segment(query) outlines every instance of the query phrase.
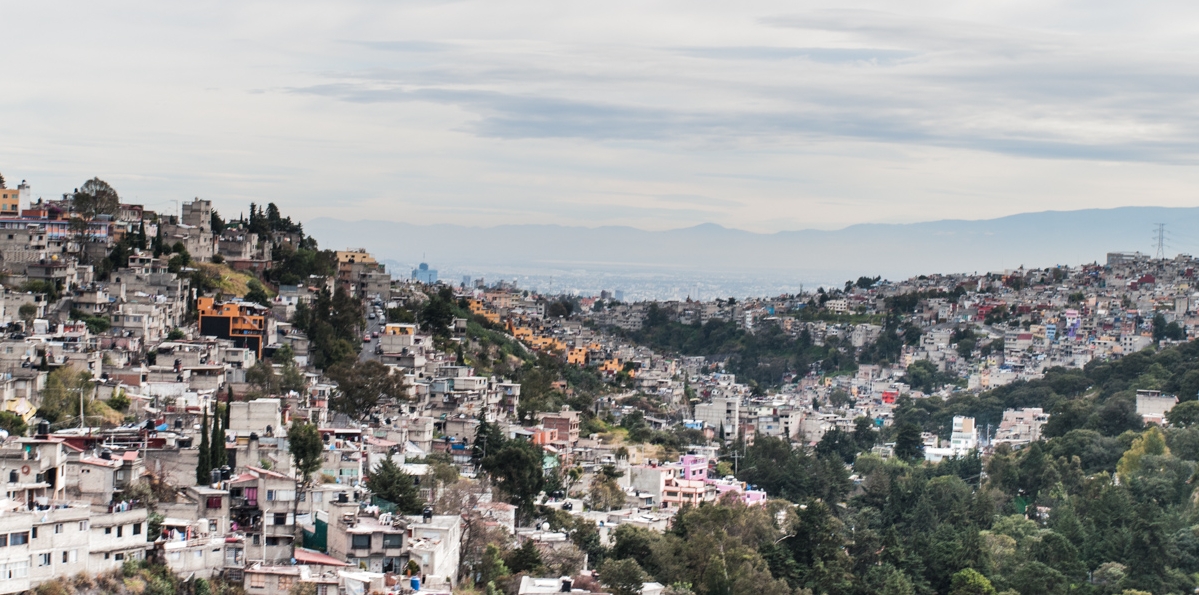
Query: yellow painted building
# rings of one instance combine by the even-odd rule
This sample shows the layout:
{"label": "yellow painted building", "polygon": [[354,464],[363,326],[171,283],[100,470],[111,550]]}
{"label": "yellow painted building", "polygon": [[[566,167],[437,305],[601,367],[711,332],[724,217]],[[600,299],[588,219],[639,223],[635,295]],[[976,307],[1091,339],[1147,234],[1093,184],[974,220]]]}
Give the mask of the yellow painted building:
{"label": "yellow painted building", "polygon": [[0,189],[0,217],[18,217],[20,214],[20,197],[18,189]]}
{"label": "yellow painted building", "polygon": [[336,251],[335,255],[338,265],[358,263],[377,264],[375,258],[363,249],[358,250]]}
{"label": "yellow painted building", "polygon": [[585,348],[576,348],[570,350],[567,354],[567,363],[570,364],[583,366],[587,363],[588,350]]}

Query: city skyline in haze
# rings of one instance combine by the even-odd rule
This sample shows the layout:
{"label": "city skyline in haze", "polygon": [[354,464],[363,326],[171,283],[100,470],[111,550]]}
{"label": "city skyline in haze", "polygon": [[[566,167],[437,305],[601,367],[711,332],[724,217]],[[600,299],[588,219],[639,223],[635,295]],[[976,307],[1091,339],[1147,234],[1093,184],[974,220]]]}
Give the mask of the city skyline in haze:
{"label": "city skyline in haze", "polygon": [[351,1],[339,3],[227,3],[198,7],[139,3],[10,5],[4,10],[13,27],[3,50],[8,86],[0,98],[0,169],[11,186],[26,178],[37,197],[54,198],[96,175],[114,185],[124,199],[164,212],[194,196],[212,199],[232,218],[252,202],[275,202],[300,221],[324,217],[490,226],[526,223],[676,229],[709,222],[756,232],[839,228],[858,223],[985,219],[1026,212],[1140,205],[1193,206],[1199,122],[1193,114],[1199,8],[1181,3],[1128,6],[1116,3],[1026,2],[970,6],[943,2],[610,3],[600,6],[537,2],[415,2],[399,4]]}

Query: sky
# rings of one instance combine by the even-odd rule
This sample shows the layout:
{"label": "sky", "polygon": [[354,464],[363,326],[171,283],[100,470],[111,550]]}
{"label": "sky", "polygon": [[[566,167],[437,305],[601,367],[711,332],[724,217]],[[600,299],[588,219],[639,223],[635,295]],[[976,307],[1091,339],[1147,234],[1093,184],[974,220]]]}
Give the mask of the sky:
{"label": "sky", "polygon": [[414,1],[258,2],[0,2],[6,32],[0,50],[0,170],[11,186],[28,179],[35,196],[54,198],[96,175],[114,185],[124,200],[169,213],[193,196],[211,199],[225,217],[240,215],[252,203],[276,202],[292,218],[366,219],[484,226],[530,223],[670,229],[708,223],[760,232],[840,228],[851,224],[989,218],[1023,212],[1141,205],[1196,206],[1199,154],[1199,5],[1194,3],[1085,1],[729,2]]}

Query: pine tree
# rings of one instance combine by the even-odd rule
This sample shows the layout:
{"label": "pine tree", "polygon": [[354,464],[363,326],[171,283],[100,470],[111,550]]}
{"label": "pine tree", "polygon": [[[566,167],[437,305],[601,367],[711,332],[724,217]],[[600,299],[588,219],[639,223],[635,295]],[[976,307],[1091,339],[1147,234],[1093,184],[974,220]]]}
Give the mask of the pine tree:
{"label": "pine tree", "polygon": [[147,247],[147,237],[144,222],[140,222],[137,239],[137,248],[144,251]]}
{"label": "pine tree", "polygon": [[207,485],[211,480],[211,450],[208,432],[208,412],[206,407],[203,414],[200,432],[201,440],[199,447],[196,475],[197,485]]}
{"label": "pine tree", "polygon": [[225,446],[224,433],[220,415],[214,415],[210,448],[210,463],[212,469],[218,469],[226,464],[228,459]]}

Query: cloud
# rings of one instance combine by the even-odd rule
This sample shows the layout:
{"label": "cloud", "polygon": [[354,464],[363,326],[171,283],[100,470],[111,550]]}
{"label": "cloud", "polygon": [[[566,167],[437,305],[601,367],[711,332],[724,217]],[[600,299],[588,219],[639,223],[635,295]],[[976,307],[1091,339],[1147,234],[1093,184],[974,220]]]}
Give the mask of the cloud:
{"label": "cloud", "polygon": [[680,48],[680,52],[686,55],[702,58],[726,60],[780,60],[803,59],[832,64],[853,62],[888,63],[915,56],[916,52],[876,48],[826,48],[816,47],[800,48],[757,46],[741,46],[739,47],[710,47]]}
{"label": "cloud", "polygon": [[[843,47],[748,45],[598,47],[594,43],[500,44],[489,53],[470,45],[405,40],[358,42],[362,47],[396,53],[435,54],[435,58],[412,64],[399,62],[327,74],[336,81],[289,89],[293,93],[321,95],[352,103],[430,103],[460,108],[473,117],[456,129],[487,138],[516,139],[568,138],[599,142],[620,141],[778,145],[846,139],[955,148],[1041,159],[1193,163],[1199,155],[1199,126],[1192,99],[1199,90],[1199,67],[1188,58],[1131,51],[1119,44],[1097,46],[1091,38],[1006,25],[869,10],[816,10],[801,14],[759,17],[761,27],[840,35]],[[629,54],[631,60],[607,60],[592,68],[595,54]]]}
{"label": "cloud", "polygon": [[672,217],[687,224],[705,221],[758,229],[840,225],[858,221],[994,216],[1030,208],[1073,208],[1098,202],[1111,207],[1147,195],[1165,204],[1190,204],[1199,172],[1173,166],[1199,161],[1199,43],[1192,34],[1199,7],[1057,1],[1005,4],[885,3],[877,0],[571,4],[519,0],[501,5],[476,1],[380,3],[367,1],[230,3],[218,12],[171,6],[121,9],[68,0],[64,9],[25,3],[5,15],[23,26],[10,34],[5,72],[19,84],[0,97],[6,148],[0,148],[0,167],[10,179],[29,178],[42,196],[52,197],[95,175],[120,179],[122,196],[176,200],[198,195],[238,202],[222,209],[237,213],[249,202],[280,202],[299,217],[332,214],[363,204],[375,211],[436,221],[589,223],[598,220],[660,228]]}

